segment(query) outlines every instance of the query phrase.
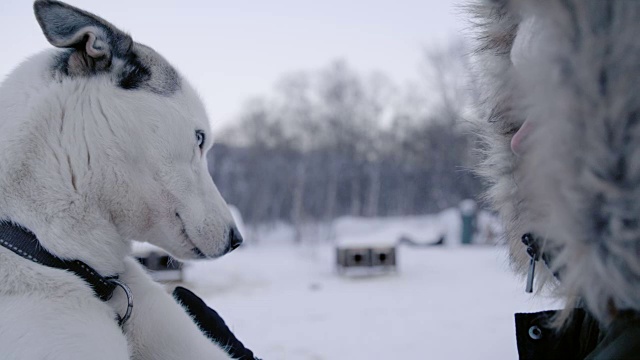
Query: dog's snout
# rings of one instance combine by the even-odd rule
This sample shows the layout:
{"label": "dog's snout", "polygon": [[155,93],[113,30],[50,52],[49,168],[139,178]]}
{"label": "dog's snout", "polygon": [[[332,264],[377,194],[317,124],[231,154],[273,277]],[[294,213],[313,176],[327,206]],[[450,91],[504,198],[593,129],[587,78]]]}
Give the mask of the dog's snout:
{"label": "dog's snout", "polygon": [[230,251],[232,251],[239,247],[243,242],[243,238],[241,234],[236,227],[232,227],[229,231]]}

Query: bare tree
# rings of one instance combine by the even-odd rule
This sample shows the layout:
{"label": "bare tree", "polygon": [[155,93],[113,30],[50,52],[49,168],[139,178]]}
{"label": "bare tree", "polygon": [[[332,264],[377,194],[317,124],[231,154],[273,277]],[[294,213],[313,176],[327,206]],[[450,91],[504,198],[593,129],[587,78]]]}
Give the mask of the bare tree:
{"label": "bare tree", "polygon": [[211,153],[211,172],[226,199],[240,208],[248,223],[261,223],[282,220],[294,224],[297,242],[303,241],[303,224],[312,221],[330,221],[341,215],[377,216],[419,214],[443,209],[477,193],[480,188],[479,182],[466,169],[472,160],[468,153],[473,140],[461,125],[473,96],[469,91],[468,65],[462,57],[464,50],[461,46],[426,51],[420,74],[413,83],[399,88],[383,74],[360,75],[343,61],[336,61],[318,72],[300,72],[287,75],[278,84],[273,95],[248,101],[233,130],[228,131]]}

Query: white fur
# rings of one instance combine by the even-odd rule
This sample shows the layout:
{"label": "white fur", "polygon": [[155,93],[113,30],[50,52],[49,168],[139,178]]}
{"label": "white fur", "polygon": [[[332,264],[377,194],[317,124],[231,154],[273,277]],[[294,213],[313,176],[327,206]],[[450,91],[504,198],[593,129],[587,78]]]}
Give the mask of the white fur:
{"label": "white fur", "polygon": [[[34,232],[44,247],[61,258],[82,260],[104,276],[117,275],[132,289],[134,297],[133,316],[121,331],[114,318],[126,309],[126,301],[120,291],[107,303],[100,301],[80,278],[68,272],[37,265],[0,246],[0,348],[4,359],[228,359],[228,355],[204,336],[182,308],[129,257],[132,239],[154,243],[179,258],[195,258],[194,245],[210,258],[223,255],[229,248],[229,229],[235,226],[225,203],[212,181],[207,169],[206,151],[211,145],[211,132],[203,105],[189,84],[182,79],[179,89],[170,95],[154,93],[145,89],[125,90],[116,86],[111,72],[82,76],[59,77],[52,73],[51,66],[60,50],[42,52],[19,66],[0,86],[0,219],[10,219]],[[204,152],[198,148],[194,132],[197,128],[209,135]],[[160,56],[136,43],[138,51],[147,52],[149,57]],[[119,60],[114,57],[112,67],[118,71]],[[182,232],[183,224],[188,238]]]}
{"label": "white fur", "polygon": [[[524,232],[532,231],[544,239],[544,247],[556,251],[551,267],[560,274],[559,293],[567,299],[569,308],[580,302],[604,324],[616,317],[618,311],[640,311],[640,142],[638,81],[640,74],[640,47],[636,38],[640,28],[640,3],[635,1],[565,0],[488,0],[480,2],[475,12],[487,23],[482,29],[483,35],[495,28],[506,29],[503,36],[512,39],[501,52],[490,51],[485,45],[491,43],[491,37],[481,37],[479,55],[485,66],[482,71],[489,91],[484,103],[490,107],[507,106],[515,117],[532,122],[534,130],[526,141],[526,150],[520,159],[513,155],[507,144],[514,132],[500,133],[508,119],[494,118],[497,122],[482,130],[486,135],[488,152],[483,171],[493,183],[489,195],[507,222],[515,262],[522,264],[527,257],[519,238]],[[497,64],[503,64],[501,72],[491,72]],[[499,27],[506,21],[511,21],[512,27]]]}

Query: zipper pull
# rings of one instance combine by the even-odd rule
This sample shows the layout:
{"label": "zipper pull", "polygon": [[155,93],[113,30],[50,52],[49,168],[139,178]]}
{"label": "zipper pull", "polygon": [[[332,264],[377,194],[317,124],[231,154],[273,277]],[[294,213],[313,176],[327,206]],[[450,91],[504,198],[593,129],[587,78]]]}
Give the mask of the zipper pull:
{"label": "zipper pull", "polygon": [[525,292],[529,293],[533,293],[533,287],[535,272],[536,263],[539,259],[538,249],[534,239],[530,233],[527,233],[522,236],[522,241],[525,246],[527,246],[526,252],[530,257],[530,261],[527,278]]}
{"label": "zipper pull", "polygon": [[533,291],[534,275],[535,271],[535,267],[536,261],[532,258],[531,257],[530,261],[525,291],[527,293],[532,293]]}

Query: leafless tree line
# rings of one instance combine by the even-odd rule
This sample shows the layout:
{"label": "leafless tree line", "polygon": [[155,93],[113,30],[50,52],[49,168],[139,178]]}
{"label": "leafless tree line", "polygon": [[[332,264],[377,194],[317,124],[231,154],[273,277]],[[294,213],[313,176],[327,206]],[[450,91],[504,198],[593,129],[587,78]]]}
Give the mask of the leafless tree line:
{"label": "leafless tree line", "polygon": [[426,51],[416,82],[399,87],[379,72],[364,77],[340,60],[319,71],[289,74],[280,81],[273,94],[248,102],[235,125],[220,136],[218,143],[210,153],[209,166],[212,175],[224,197],[239,208],[246,222],[259,223],[282,220],[297,224],[312,221],[329,221],[341,215],[366,216],[385,216],[430,213],[458,204],[463,199],[476,197],[482,186],[470,170],[474,161],[470,150],[475,139],[464,122],[470,117],[475,91],[463,44],[456,43],[446,48]]}

